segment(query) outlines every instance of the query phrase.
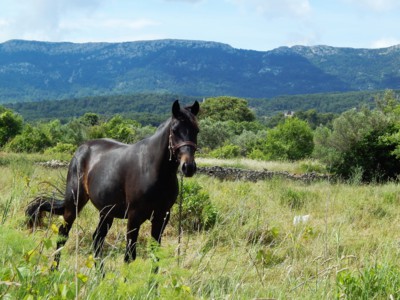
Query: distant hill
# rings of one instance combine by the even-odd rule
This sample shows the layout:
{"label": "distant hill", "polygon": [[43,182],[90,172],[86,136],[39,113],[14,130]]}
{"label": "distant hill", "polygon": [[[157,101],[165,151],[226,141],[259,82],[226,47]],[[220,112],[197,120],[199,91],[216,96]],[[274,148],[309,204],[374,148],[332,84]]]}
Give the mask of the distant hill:
{"label": "distant hill", "polygon": [[237,49],[225,44],[213,42],[182,40],[161,40],[119,43],[56,43],[16,40],[0,43],[0,103],[45,100],[56,100],[88,96],[142,93],[170,93],[201,97],[227,95],[250,98],[267,98],[285,95],[392,89],[400,89],[400,45],[382,49],[358,49],[321,46],[306,47],[302,46],[283,47],[269,51],[257,51]]}
{"label": "distant hill", "polygon": [[[88,112],[96,113],[105,117],[109,117],[118,114],[134,119],[144,124],[158,125],[161,121],[165,120],[170,113],[172,103],[175,99],[179,99],[183,104],[190,104],[197,100],[201,102],[201,98],[193,96],[187,96],[165,93],[139,93],[135,94],[94,96],[88,96],[77,99],[68,99],[56,101],[46,100],[38,102],[22,102],[3,104],[22,115],[24,119],[28,121],[45,120],[57,118],[63,121],[67,121],[71,118],[81,116]],[[255,112],[258,117],[261,118],[270,116],[288,111],[305,111],[310,109],[314,109],[322,113],[340,113],[347,110],[364,106],[372,107],[375,106],[375,97],[383,95],[384,91],[366,91],[362,92],[333,93],[280,96],[269,99],[260,99],[248,98],[248,104]],[[400,96],[400,91],[394,91],[397,96]]]}

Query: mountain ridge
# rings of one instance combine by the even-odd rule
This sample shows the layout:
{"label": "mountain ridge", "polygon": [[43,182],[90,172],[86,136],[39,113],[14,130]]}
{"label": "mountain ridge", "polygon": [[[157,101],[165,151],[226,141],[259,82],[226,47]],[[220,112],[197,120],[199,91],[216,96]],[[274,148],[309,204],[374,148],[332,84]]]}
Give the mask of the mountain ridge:
{"label": "mountain ridge", "polygon": [[146,92],[174,93],[202,97],[228,95],[249,98],[266,98],[284,95],[371,90],[400,89],[400,45],[385,48],[375,49],[336,47],[322,45],[282,47],[267,51],[260,51],[234,48],[227,44],[209,41],[165,39],[160,40],[112,43],[93,43],[49,42],[18,40],[11,40],[0,44],[0,103],[43,100],[47,99],[56,100],[85,96],[106,95]]}

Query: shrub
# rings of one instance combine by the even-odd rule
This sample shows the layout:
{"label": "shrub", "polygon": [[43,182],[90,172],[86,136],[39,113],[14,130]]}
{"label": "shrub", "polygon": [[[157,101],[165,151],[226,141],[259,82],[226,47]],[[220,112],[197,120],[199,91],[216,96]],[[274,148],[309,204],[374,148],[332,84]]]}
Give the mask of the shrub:
{"label": "shrub", "polygon": [[[192,231],[197,231],[203,229],[207,230],[213,227],[216,223],[218,214],[216,209],[210,200],[209,194],[195,181],[188,181],[183,183],[182,222],[182,226],[185,230]],[[173,207],[173,213],[171,217],[171,225],[176,226],[179,220],[179,203]]]}
{"label": "shrub", "polygon": [[359,141],[353,144],[351,148],[341,153],[340,160],[331,168],[335,173],[341,175],[344,179],[352,178],[355,174],[359,174],[360,180],[366,182],[387,180],[396,178],[399,173],[400,167],[400,160],[398,159],[392,154],[396,146],[382,142],[381,137],[385,135],[387,131],[391,131],[389,127],[380,130],[375,130],[365,134],[365,136]]}
{"label": "shrub", "polygon": [[216,121],[226,121],[231,120],[237,122],[247,121],[251,121],[255,120],[255,115],[253,111],[249,108],[246,100],[240,98],[225,96],[220,96],[222,97],[209,98],[205,100],[201,107],[202,108],[200,117],[207,117],[212,119]]}
{"label": "shrub", "polygon": [[227,122],[215,121],[207,118],[199,122],[200,131],[198,137],[199,144],[200,148],[204,148],[215,149],[222,146],[223,144],[233,136],[232,130]]}
{"label": "shrub", "polygon": [[229,144],[214,150],[209,153],[210,156],[215,158],[226,159],[235,158],[240,156],[240,147],[235,145],[231,145]]}
{"label": "shrub", "polygon": [[19,133],[21,133],[23,120],[22,119],[19,115],[15,114],[10,110],[0,106],[0,146],[2,146]]}
{"label": "shrub", "polygon": [[387,296],[391,295],[390,299],[398,299],[400,296],[400,291],[398,287],[400,286],[400,272],[397,267],[389,265],[379,265],[377,264],[372,266],[368,266],[361,270],[357,273],[353,273],[349,271],[345,271],[338,274],[337,276],[338,298],[343,299],[383,299],[390,298]]}
{"label": "shrub", "polygon": [[251,131],[251,130],[244,129],[240,134],[236,136],[232,139],[232,143],[240,147],[240,154],[243,156],[249,156],[254,150],[258,150],[262,148],[262,144],[265,143],[266,137],[267,139],[267,134],[266,130]]}
{"label": "shrub", "polygon": [[271,159],[295,160],[299,160],[310,156],[314,148],[313,137],[313,133],[307,122],[294,118],[287,118],[285,121],[269,131],[267,136],[264,153]]}
{"label": "shrub", "polygon": [[31,127],[30,125],[26,125],[22,133],[16,136],[6,145],[6,149],[15,152],[24,152],[28,153],[41,152],[51,145],[51,141],[49,137],[38,127]]}
{"label": "shrub", "polygon": [[280,202],[283,205],[295,210],[301,209],[304,205],[307,197],[307,193],[303,191],[297,191],[289,188],[284,190],[281,195]]}
{"label": "shrub", "polygon": [[344,113],[334,121],[332,131],[321,128],[317,130],[316,137],[316,150],[314,153],[319,158],[330,168],[332,172],[345,179],[356,179],[361,182],[379,181],[396,178],[399,173],[400,167],[400,160],[395,157],[396,141],[388,137],[392,136],[397,132],[396,123],[391,116],[377,110],[361,109],[363,110],[351,110]]}
{"label": "shrub", "polygon": [[262,150],[258,149],[254,149],[247,155],[248,157],[249,158],[255,160],[266,160],[268,159],[266,155]]}
{"label": "shrub", "polygon": [[75,150],[76,150],[76,146],[72,144],[66,143],[62,143],[60,142],[56,144],[56,146],[46,149],[45,154],[66,153],[69,154],[74,154]]}

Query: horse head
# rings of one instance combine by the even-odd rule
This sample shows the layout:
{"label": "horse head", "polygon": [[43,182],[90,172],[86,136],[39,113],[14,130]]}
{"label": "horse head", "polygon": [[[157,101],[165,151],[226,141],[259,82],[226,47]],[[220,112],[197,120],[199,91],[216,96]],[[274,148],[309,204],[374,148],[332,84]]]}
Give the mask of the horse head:
{"label": "horse head", "polygon": [[193,176],[196,171],[195,152],[197,149],[197,136],[199,129],[196,118],[199,111],[199,104],[197,101],[191,106],[183,108],[180,107],[178,100],[173,103],[172,110],[172,116],[169,139],[169,146],[170,154],[175,156],[180,165],[180,169],[184,175],[184,176],[189,177]]}

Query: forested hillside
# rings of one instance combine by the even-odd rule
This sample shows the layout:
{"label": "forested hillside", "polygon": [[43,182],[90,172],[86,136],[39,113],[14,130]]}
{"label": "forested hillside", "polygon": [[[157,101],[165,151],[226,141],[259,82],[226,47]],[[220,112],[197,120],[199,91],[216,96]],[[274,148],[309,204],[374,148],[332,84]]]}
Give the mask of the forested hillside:
{"label": "forested hillside", "polygon": [[[203,101],[202,97],[187,96],[165,93],[160,94],[154,93],[137,93],[133,94],[96,96],[56,101],[47,100],[38,102],[27,102],[11,103],[4,105],[15,111],[22,115],[25,120],[30,121],[52,119],[56,118],[63,120],[81,116],[88,112],[92,112],[98,114],[106,116],[111,116],[115,114],[120,114],[138,121],[145,124],[156,124],[163,120],[170,110],[170,105],[175,99],[179,99],[185,103],[193,102],[194,100]],[[341,113],[351,108],[365,106],[374,107],[376,97],[383,94],[383,91],[331,93],[322,94],[291,95],[276,97],[269,99],[258,99],[250,98],[246,99],[258,118],[268,117],[288,111],[304,111],[312,109],[322,113]],[[400,91],[395,91],[396,94],[400,94]]]}
{"label": "forested hillside", "polygon": [[170,93],[202,97],[226,95],[249,98],[268,98],[285,95],[391,89],[400,89],[400,47],[396,46],[382,49],[363,49],[337,48],[324,46],[280,48],[269,51],[257,51],[236,49],[228,45],[214,42],[179,40],[161,40],[119,43],[90,43],[82,44],[37,42],[31,41],[13,40],[0,44],[0,103],[45,100],[56,100],[101,95],[116,95],[149,92]]}

